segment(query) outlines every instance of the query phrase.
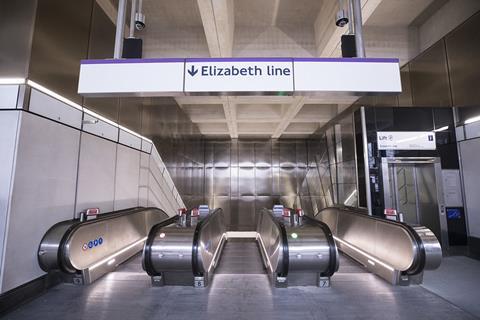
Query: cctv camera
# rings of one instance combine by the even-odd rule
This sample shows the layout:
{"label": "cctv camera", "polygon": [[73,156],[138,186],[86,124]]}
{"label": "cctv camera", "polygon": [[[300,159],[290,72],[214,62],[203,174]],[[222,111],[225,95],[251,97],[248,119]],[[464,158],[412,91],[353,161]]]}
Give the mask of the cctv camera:
{"label": "cctv camera", "polygon": [[135,15],[135,25],[136,29],[140,31],[144,29],[145,27],[145,15],[139,12],[138,11]]}
{"label": "cctv camera", "polygon": [[336,25],[339,27],[344,27],[347,23],[348,25],[349,20],[347,14],[346,16],[345,10],[341,9],[343,10],[339,10],[336,15]]}

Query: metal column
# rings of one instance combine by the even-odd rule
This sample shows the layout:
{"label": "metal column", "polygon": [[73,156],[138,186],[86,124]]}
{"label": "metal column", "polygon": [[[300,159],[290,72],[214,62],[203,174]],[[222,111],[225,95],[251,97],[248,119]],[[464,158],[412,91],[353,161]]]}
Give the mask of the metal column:
{"label": "metal column", "polygon": [[364,165],[365,183],[365,188],[368,213],[368,214],[372,216],[372,206],[371,197],[370,182],[369,163],[368,144],[367,137],[366,122],[365,111],[365,107],[362,106],[360,109],[361,119],[362,138],[363,152]]}
{"label": "metal column", "polygon": [[127,0],[119,0],[117,17],[116,24],[115,46],[114,49],[114,59],[119,59],[122,57],[125,22],[126,10],[126,6]]}
{"label": "metal column", "polygon": [[362,15],[361,0],[352,0],[353,2],[353,10],[355,35],[356,49],[357,57],[364,58],[365,56],[365,50],[363,38],[362,19]]}

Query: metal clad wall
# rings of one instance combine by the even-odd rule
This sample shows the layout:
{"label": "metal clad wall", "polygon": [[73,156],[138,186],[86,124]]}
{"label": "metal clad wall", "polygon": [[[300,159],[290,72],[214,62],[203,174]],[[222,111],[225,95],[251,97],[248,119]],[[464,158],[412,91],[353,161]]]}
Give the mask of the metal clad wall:
{"label": "metal clad wall", "polygon": [[[211,207],[222,207],[224,211],[231,230],[253,230],[255,225],[255,213],[265,207],[271,208],[275,204],[281,203],[290,207],[300,206],[300,194],[308,172],[307,167],[309,156],[307,145],[307,140],[207,140],[191,142],[187,140],[169,144],[163,150],[176,156],[169,165],[174,180],[187,206],[192,207],[206,203]],[[306,195],[308,190],[302,190]]]}
{"label": "metal clad wall", "polygon": [[50,0],[48,1],[39,1],[38,3],[34,34],[31,52],[29,78],[56,92],[60,93],[70,99],[81,104],[83,99],[77,94],[78,82],[79,61],[87,57],[90,34],[90,23],[93,5],[93,0],[84,0],[80,1],[70,0]]}
{"label": "metal clad wall", "polygon": [[41,239],[47,230],[58,221],[73,218],[74,210],[78,154],[80,131],[28,113],[21,112],[21,120],[18,143],[11,204],[7,226],[8,230],[5,247],[5,263],[2,274],[2,293],[43,275],[37,263],[37,249]]}
{"label": "metal clad wall", "polygon": [[480,33],[477,31],[480,30],[480,13],[478,13],[446,37],[446,42],[449,66],[450,70],[450,77],[453,102],[454,106],[478,106],[480,101],[480,90],[478,90],[478,84],[480,81],[480,61],[478,58],[480,54]]}
{"label": "metal clad wall", "polygon": [[0,77],[17,77],[24,78],[27,76],[34,25],[37,0],[23,0],[21,1],[0,1],[0,19],[1,23],[0,32],[0,43],[2,43],[2,48],[0,51]]}
{"label": "metal clad wall", "polygon": [[442,39],[411,62],[410,63],[410,78],[412,86],[413,100],[415,106],[423,106],[434,107],[451,106],[450,88],[448,74],[447,62],[444,39]]}

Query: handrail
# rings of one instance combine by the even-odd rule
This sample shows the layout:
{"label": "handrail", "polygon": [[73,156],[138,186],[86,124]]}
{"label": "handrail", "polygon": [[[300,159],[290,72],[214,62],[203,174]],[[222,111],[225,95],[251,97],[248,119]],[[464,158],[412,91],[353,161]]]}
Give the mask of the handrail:
{"label": "handrail", "polygon": [[282,247],[282,264],[280,272],[276,273],[281,277],[287,277],[289,270],[289,257],[288,238],[286,230],[284,223],[275,217],[268,209],[264,208],[261,212],[262,214],[266,214],[273,222],[277,227],[279,231],[281,237]]}
{"label": "handrail", "polygon": [[323,210],[335,208],[335,209],[342,210],[342,212],[353,216],[376,221],[383,223],[397,226],[401,228],[407,232],[415,244],[417,249],[416,254],[411,265],[407,270],[403,271],[404,273],[412,276],[420,274],[424,269],[426,262],[426,255],[425,248],[423,242],[418,234],[413,227],[403,222],[395,221],[373,216],[368,215],[359,208],[352,207],[348,206],[336,205],[331,207],[323,209],[315,214],[314,217],[315,217],[321,214]]}
{"label": "handrail", "polygon": [[198,254],[199,241],[202,228],[208,224],[217,214],[223,213],[223,210],[221,208],[217,208],[206,217],[198,222],[195,229],[193,237],[192,254],[192,269],[194,277],[200,276],[204,276],[200,266]]}

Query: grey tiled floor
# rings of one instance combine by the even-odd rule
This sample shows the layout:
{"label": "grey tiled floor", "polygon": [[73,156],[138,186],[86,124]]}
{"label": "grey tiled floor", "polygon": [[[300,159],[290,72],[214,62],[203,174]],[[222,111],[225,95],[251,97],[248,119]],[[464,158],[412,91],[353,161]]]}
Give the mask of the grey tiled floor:
{"label": "grey tiled floor", "polygon": [[424,274],[424,282],[422,286],[462,308],[480,318],[480,261],[463,256],[456,256],[452,257],[444,257],[441,265],[439,269]]}
{"label": "grey tiled floor", "polygon": [[256,272],[237,274],[229,272],[235,264],[229,266],[228,258],[220,263],[219,270],[209,288],[197,289],[190,287],[169,287],[151,288],[149,278],[142,272],[140,258],[136,258],[88,287],[80,287],[63,284],[56,287],[40,297],[7,315],[6,319],[113,319],[117,320],[128,319],[250,319],[382,319],[475,319],[474,317],[421,286],[401,287],[394,287],[364,270],[353,262],[343,257],[341,263],[342,267],[332,280],[332,288],[302,287],[293,287],[285,289],[272,288],[266,275],[258,271],[258,260],[253,260],[256,246],[241,249],[234,243],[229,243],[226,248],[227,258],[236,252],[244,256],[243,262],[244,267],[253,261]]}

